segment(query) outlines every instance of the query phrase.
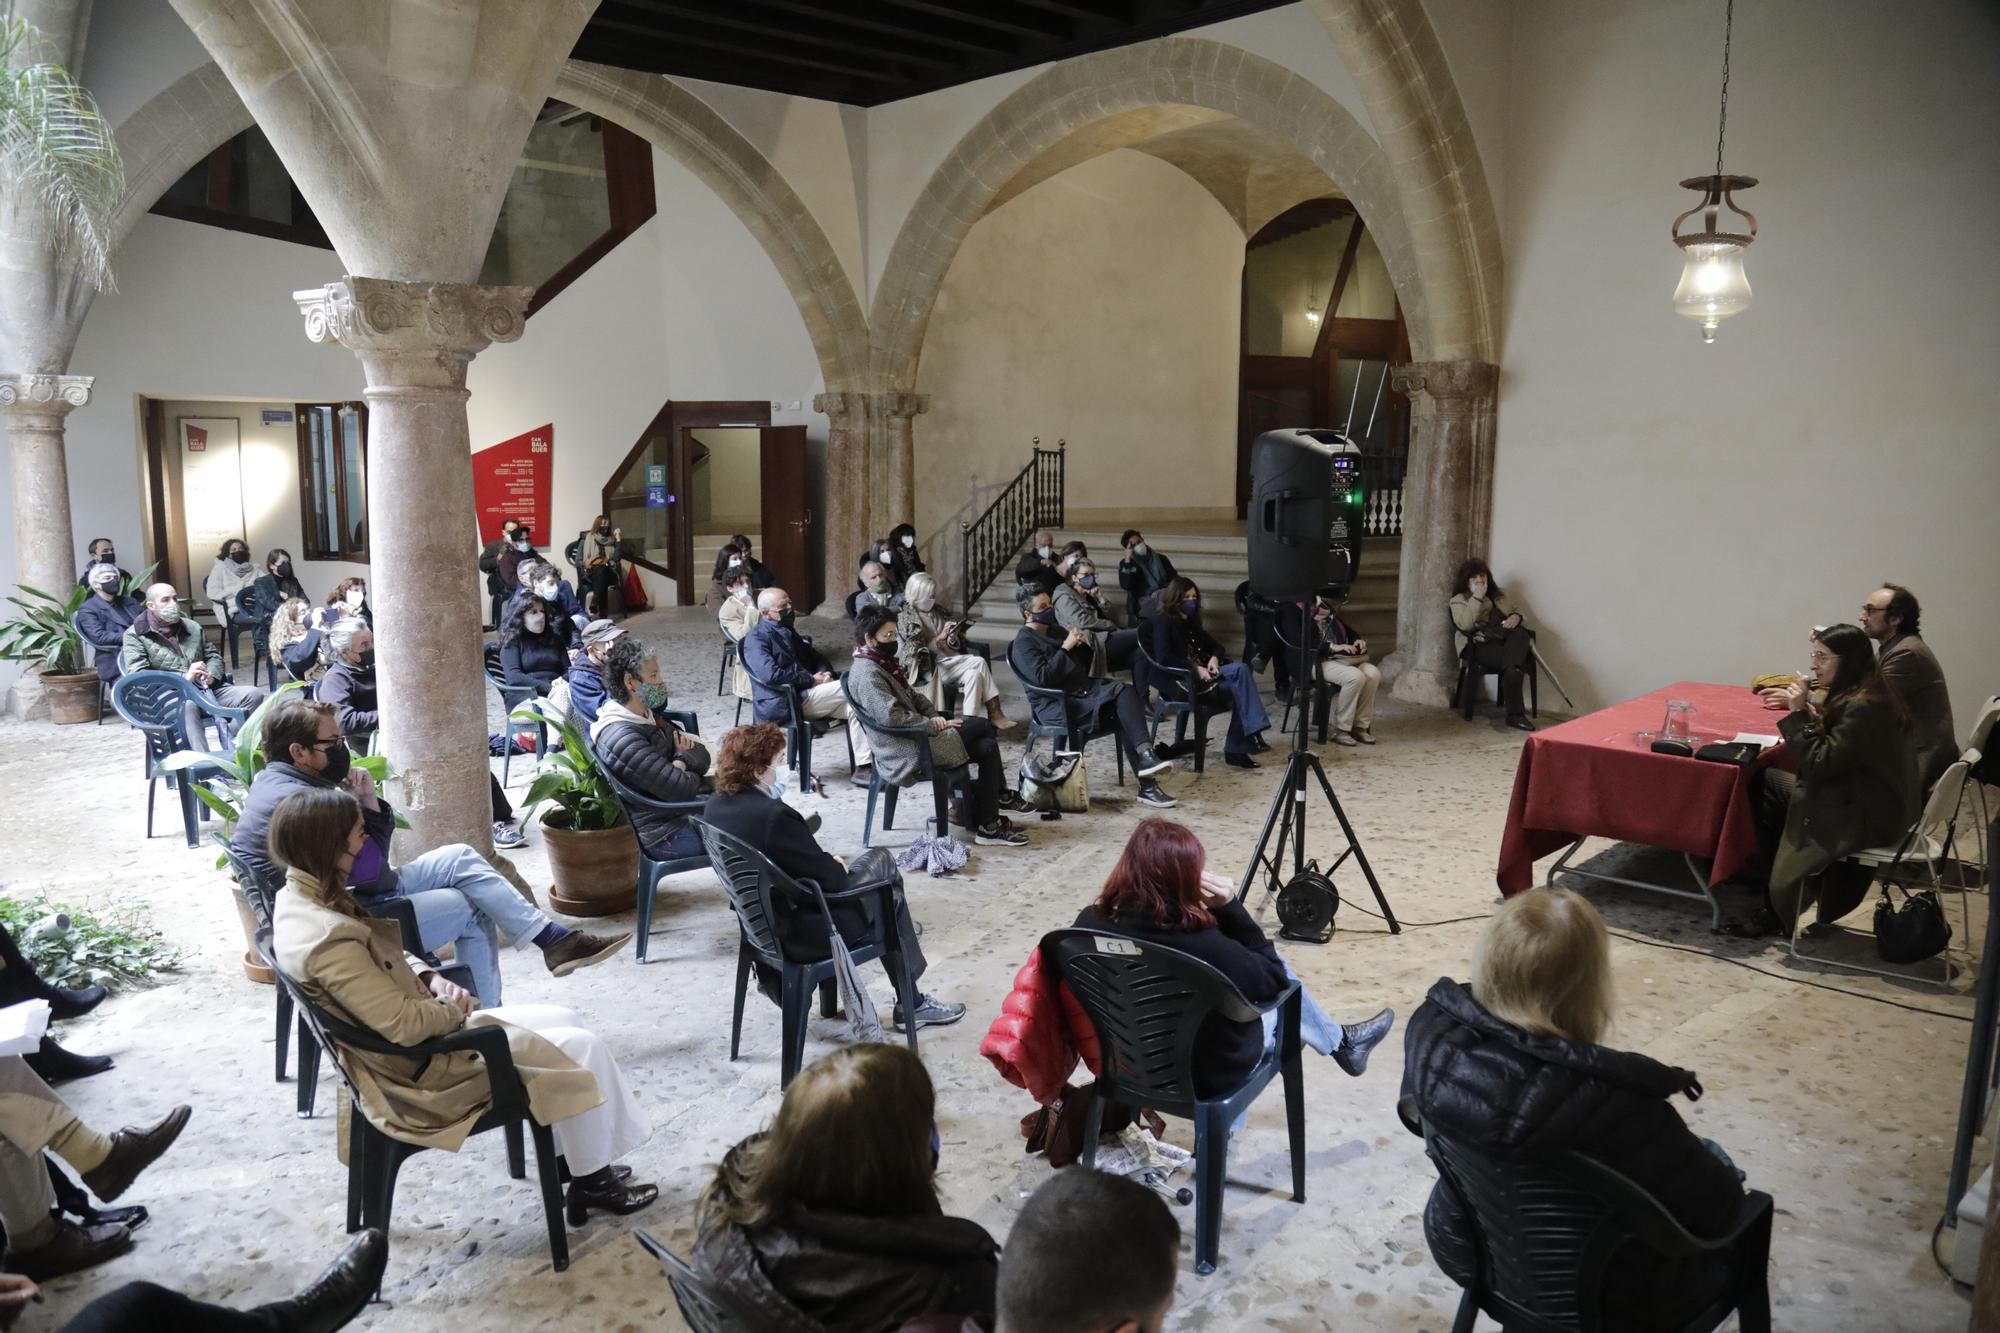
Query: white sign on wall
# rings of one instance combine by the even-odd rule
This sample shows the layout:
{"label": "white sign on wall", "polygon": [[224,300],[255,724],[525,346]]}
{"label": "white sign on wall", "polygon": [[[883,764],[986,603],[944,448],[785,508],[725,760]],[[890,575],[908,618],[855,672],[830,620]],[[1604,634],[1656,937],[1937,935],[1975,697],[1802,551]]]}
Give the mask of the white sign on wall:
{"label": "white sign on wall", "polygon": [[191,587],[182,593],[199,596],[200,587],[226,539],[245,536],[239,419],[183,417],[177,419],[181,450],[181,486],[187,566]]}

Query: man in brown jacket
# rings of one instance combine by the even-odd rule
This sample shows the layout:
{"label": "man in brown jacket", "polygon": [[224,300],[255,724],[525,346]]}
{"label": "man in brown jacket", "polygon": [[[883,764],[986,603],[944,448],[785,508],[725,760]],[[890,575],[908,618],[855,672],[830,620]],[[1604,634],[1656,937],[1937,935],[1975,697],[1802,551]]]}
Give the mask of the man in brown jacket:
{"label": "man in brown jacket", "polygon": [[1877,663],[1887,683],[1898,693],[1911,717],[1911,744],[1917,758],[1918,776],[1926,792],[1960,753],[1946,683],[1936,658],[1919,635],[1920,606],[1914,594],[1901,585],[1885,584],[1864,599],[1860,628],[1879,645]]}

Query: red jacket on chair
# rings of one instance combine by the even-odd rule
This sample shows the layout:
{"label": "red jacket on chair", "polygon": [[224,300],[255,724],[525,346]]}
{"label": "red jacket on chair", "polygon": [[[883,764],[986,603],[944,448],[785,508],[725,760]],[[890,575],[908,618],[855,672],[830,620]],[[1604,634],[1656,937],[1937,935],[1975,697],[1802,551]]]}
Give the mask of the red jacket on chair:
{"label": "red jacket on chair", "polygon": [[1051,967],[1045,967],[1038,947],[1018,972],[1011,991],[979,1049],[1008,1081],[1028,1091],[1040,1105],[1048,1105],[1060,1097],[1080,1057],[1093,1075],[1100,1069],[1100,1052],[1097,1036],[1088,1016]]}

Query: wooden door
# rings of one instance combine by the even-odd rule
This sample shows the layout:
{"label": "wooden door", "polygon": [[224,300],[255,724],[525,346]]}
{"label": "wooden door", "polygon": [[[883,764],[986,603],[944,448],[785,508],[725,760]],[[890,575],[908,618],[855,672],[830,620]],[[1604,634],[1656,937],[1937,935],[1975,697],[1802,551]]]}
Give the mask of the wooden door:
{"label": "wooden door", "polygon": [[803,426],[768,426],[760,428],[760,457],[762,560],[769,565],[802,614],[818,606],[824,594],[824,569],[817,538],[816,519],[808,500],[809,463],[806,430]]}

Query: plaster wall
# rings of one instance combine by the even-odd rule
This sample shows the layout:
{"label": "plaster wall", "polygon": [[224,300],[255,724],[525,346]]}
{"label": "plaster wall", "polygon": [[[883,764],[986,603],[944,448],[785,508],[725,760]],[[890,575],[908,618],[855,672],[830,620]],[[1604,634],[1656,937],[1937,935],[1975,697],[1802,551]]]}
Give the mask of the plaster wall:
{"label": "plaster wall", "polygon": [[1764,179],[1742,199],[1762,224],[1747,264],[1755,301],[1708,345],[1669,305],[1681,264],[1666,227],[1692,197],[1676,181],[1711,169],[1722,31],[1714,5],[1623,1],[1589,6],[1532,2],[1515,7],[1508,165],[1506,358],[1502,365],[1492,562],[1501,584],[1523,596],[1549,658],[1585,708],[1683,679],[1746,681],[1753,672],[1803,668],[1810,625],[1856,619],[1863,597],[1887,578],[1912,587],[1924,603],[1923,632],[1945,669],[1961,731],[1999,682],[2000,626],[1993,613],[1992,498],[2000,489],[2000,441],[1984,388],[2000,360],[2000,259],[1989,234],[2000,185],[1991,129],[2000,119],[2000,14],[1970,0],[1937,0],[1923,22],[1865,0],[1774,0],[1736,15],[1726,167]]}
{"label": "plaster wall", "polygon": [[755,533],[760,531],[761,499],[761,431],[755,428],[721,427],[690,432],[693,439],[709,449],[708,461],[695,470],[692,488],[697,534],[733,532]]}
{"label": "plaster wall", "polygon": [[917,384],[933,403],[916,430],[917,526],[925,534],[956,532],[960,519],[978,516],[996,488],[1025,465],[1034,435],[1047,447],[1066,436],[1068,503],[1077,509],[1180,511],[1185,518],[1233,506],[1238,336],[1243,235],[1212,197],[1179,170],[1141,153],[1120,150],[1071,168],[1004,204],[974,226],[947,277],[930,328]]}
{"label": "plaster wall", "polygon": [[80,78],[96,99],[104,116],[114,126],[185,74],[211,62],[207,52],[167,0],[93,0]]}

